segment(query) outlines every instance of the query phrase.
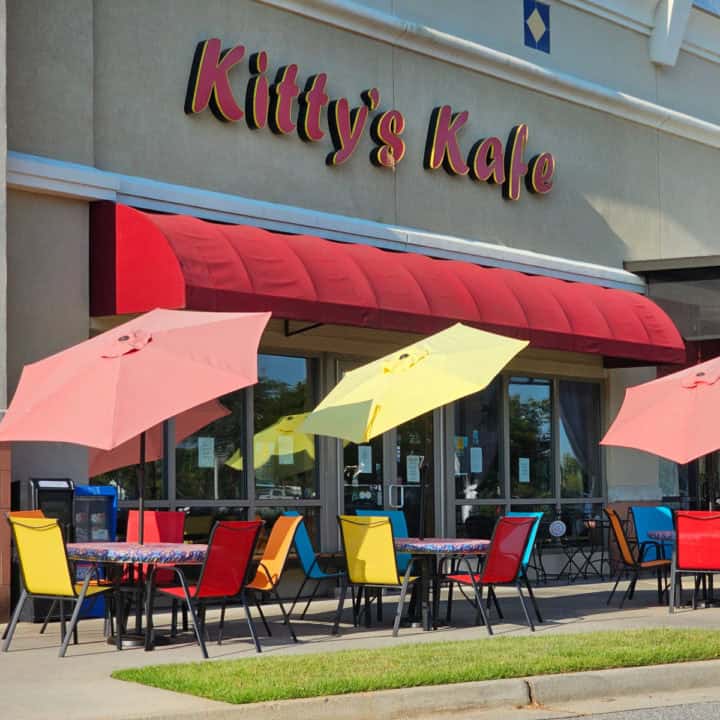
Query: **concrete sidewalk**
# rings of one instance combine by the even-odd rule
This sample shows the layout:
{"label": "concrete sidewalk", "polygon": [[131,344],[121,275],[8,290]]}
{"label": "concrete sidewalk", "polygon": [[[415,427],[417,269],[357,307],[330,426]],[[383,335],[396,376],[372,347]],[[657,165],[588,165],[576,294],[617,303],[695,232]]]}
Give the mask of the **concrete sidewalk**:
{"label": "concrete sidewalk", "polygon": [[[680,679],[684,687],[720,686],[720,661],[661,668],[608,671],[570,676],[549,676],[535,680],[515,680],[457,685],[448,690],[439,686],[368,694],[361,702],[348,702],[347,697],[326,698],[251,706],[234,706],[110,679],[114,669],[175,662],[202,661],[199,649],[192,639],[147,653],[139,649],[118,652],[104,641],[100,619],[80,622],[80,645],[70,647],[64,660],[57,657],[59,628],[52,626],[44,636],[39,635],[39,625],[21,624],[8,654],[0,654],[0,691],[2,695],[2,717],[14,720],[126,718],[296,718],[300,713],[308,717],[360,718],[370,708],[374,717],[399,717],[427,712],[493,705],[524,705],[536,701],[545,705],[574,698],[638,692],[651,689],[668,690]],[[653,581],[642,581],[636,596],[623,611],[605,606],[609,583],[539,586],[537,594],[545,622],[538,626],[538,633],[569,633],[654,627],[692,627],[720,629],[720,608],[682,610],[672,615],[657,605]],[[334,601],[314,602],[312,616],[294,624],[300,643],[292,644],[277,615],[270,615],[273,637],[262,639],[264,656],[392,646],[401,643],[489,639],[484,627],[473,627],[469,604],[457,602],[454,609],[454,627],[428,632],[412,628],[402,629],[399,638],[391,638],[390,630],[395,597],[389,596],[386,603],[385,623],[367,629],[342,626],[340,636],[329,635]],[[211,660],[257,658],[238,609],[234,609],[223,646],[208,644]],[[506,620],[495,625],[496,636],[529,634],[513,589],[499,592]],[[216,612],[207,612],[211,638]],[[444,702],[453,698],[453,706],[433,705],[434,699]]]}

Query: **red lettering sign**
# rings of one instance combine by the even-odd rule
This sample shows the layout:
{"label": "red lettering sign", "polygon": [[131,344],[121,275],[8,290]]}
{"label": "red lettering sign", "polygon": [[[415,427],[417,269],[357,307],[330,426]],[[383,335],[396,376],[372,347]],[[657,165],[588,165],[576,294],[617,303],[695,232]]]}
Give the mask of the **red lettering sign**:
{"label": "red lettering sign", "polygon": [[276,79],[276,83],[270,87],[270,127],[275,134],[288,134],[294,131],[296,126],[292,119],[292,113],[293,101],[298,97],[300,90],[296,81],[299,66],[292,64],[279,69]]}
{"label": "red lettering sign", "polygon": [[308,142],[315,142],[320,140],[326,135],[320,126],[322,108],[328,104],[329,99],[325,91],[327,75],[323,73],[313,76],[307,81],[305,91],[299,96],[300,111],[298,121],[298,132],[301,138]]}
{"label": "red lettering sign", "polygon": [[544,152],[532,158],[528,165],[528,173],[526,177],[526,184],[527,188],[531,193],[540,194],[546,194],[553,188],[553,177],[555,169],[555,159],[550,153]]}
{"label": "red lettering sign", "polygon": [[528,166],[523,162],[523,156],[528,138],[528,127],[524,124],[519,124],[512,129],[507,144],[505,156],[505,161],[506,177],[503,186],[503,198],[514,201],[519,199],[520,195],[522,179],[526,174],[528,170]]}
{"label": "red lettering sign", "polygon": [[328,120],[335,151],[329,154],[326,159],[326,164],[333,166],[341,165],[348,160],[355,151],[364,131],[370,109],[374,109],[379,104],[380,98],[379,91],[375,88],[362,92],[363,106],[350,109],[348,100],[344,98],[331,102],[328,109]]}
{"label": "red lettering sign", "polygon": [[376,117],[371,124],[371,137],[378,147],[371,151],[370,156],[371,162],[378,167],[393,168],[404,158],[406,147],[400,136],[405,128],[405,120],[403,114],[396,110],[390,110]]}
{"label": "red lettering sign", "polygon": [[448,104],[434,109],[432,114],[428,132],[424,164],[427,169],[435,170],[442,166],[450,175],[466,175],[470,171],[459,148],[458,134],[467,121],[469,116],[467,111],[453,114],[452,109]]}
{"label": "red lettering sign", "polygon": [[[223,51],[219,38],[212,38],[200,43],[196,47],[186,93],[185,110],[186,114],[197,114],[209,107],[215,116],[223,122],[236,122],[245,116],[248,127],[255,130],[269,126],[274,133],[286,135],[296,131],[304,142],[319,142],[327,134],[322,125],[325,111],[333,149],[326,157],[327,165],[338,166],[347,162],[357,149],[367,128],[375,146],[370,153],[370,160],[375,167],[395,169],[406,155],[406,144],[402,137],[407,120],[398,109],[390,109],[372,116],[380,106],[380,90],[372,87],[361,94],[362,104],[351,109],[349,99],[344,96],[329,103],[327,74],[321,73],[309,76],[301,93],[298,81],[298,65],[290,64],[280,68],[272,85],[268,82],[268,54],[264,51],[253,53],[248,60],[250,77],[246,87],[244,111],[237,104],[230,81],[230,71],[244,59],[245,47],[239,44]],[[541,151],[526,163],[524,158],[529,138],[528,126],[522,122],[513,128],[505,145],[496,135],[474,142],[466,158],[461,147],[460,134],[470,118],[467,111],[453,113],[451,105],[441,105],[432,111],[428,128],[423,162],[425,169],[436,170],[442,167],[451,175],[468,175],[475,182],[501,186],[504,199],[515,201],[520,198],[523,181],[529,193],[540,195],[548,194],[553,187],[556,165],[554,155]],[[297,120],[293,116],[296,99],[298,106]]]}
{"label": "red lettering sign", "polygon": [[213,38],[197,44],[186,95],[185,112],[189,114],[202,112],[208,105],[215,116],[223,122],[234,122],[242,119],[243,113],[235,100],[228,77],[229,71],[242,60],[245,52],[244,46],[239,45],[222,52],[221,40]]}
{"label": "red lettering sign", "polygon": [[261,51],[252,55],[249,60],[250,71],[253,76],[248,83],[246,93],[246,122],[251,129],[258,129],[263,128],[267,125],[269,106],[269,85],[267,79],[263,74],[268,70],[268,57],[266,51]]}
{"label": "red lettering sign", "polygon": [[496,137],[490,137],[479,141],[473,146],[468,157],[468,163],[470,170],[470,177],[474,180],[480,182],[486,182],[490,184],[501,184],[505,182],[505,175],[503,146],[501,140]]}

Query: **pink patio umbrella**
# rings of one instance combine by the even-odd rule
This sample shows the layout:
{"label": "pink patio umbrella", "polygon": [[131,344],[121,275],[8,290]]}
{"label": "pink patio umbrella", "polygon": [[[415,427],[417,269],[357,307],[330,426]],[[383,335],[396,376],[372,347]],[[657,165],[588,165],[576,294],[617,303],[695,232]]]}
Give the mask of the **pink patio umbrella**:
{"label": "pink patio umbrella", "polygon": [[[111,450],[103,450],[95,448],[89,448],[88,457],[88,475],[92,477],[124,467],[137,464],[140,457],[140,435]],[[179,443],[188,437],[215,420],[229,415],[231,411],[224,406],[217,400],[213,400],[186,411],[175,418],[175,442]],[[163,422],[145,431],[146,444],[145,449],[145,462],[151,462],[163,458]]]}
{"label": "pink patio umbrella", "polygon": [[602,441],[602,445],[620,446],[645,451],[684,464],[704,455],[720,449],[720,433],[718,429],[717,415],[720,404],[720,357],[640,385],[628,388],[621,409]]}
{"label": "pink patio umbrella", "polygon": [[257,347],[271,313],[208,313],[157,309],[93,338],[24,368],[16,393],[0,426],[0,441],[53,441],[79,444],[108,451],[140,435],[139,520],[139,539],[143,538],[144,482],[146,431],[163,422],[205,402],[257,382]]}

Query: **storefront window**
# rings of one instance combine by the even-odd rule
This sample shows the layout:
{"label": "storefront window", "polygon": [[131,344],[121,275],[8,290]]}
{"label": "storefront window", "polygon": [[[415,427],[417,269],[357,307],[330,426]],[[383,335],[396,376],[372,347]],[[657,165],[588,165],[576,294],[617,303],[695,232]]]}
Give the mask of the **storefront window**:
{"label": "storefront window", "polygon": [[500,381],[496,379],[490,386],[481,392],[467,397],[455,403],[454,471],[456,499],[497,498],[504,497],[504,485],[499,473],[499,411]]}
{"label": "storefront window", "polygon": [[314,436],[303,433],[298,429],[305,417],[314,408],[315,392],[313,362],[306,358],[271,355],[259,355],[259,381],[254,388],[254,437],[255,493],[257,500],[274,500],[279,504],[290,503],[294,500],[318,498],[318,489],[316,440]]}
{"label": "storefront window", "polygon": [[567,529],[566,533],[566,537],[570,538],[577,537],[585,537],[600,531],[603,520],[602,504],[597,503],[595,504],[589,503],[567,504],[563,504],[561,507],[560,519],[565,523]]}
{"label": "storefront window", "polygon": [[[404,510],[410,536],[416,536],[430,532],[434,526],[434,469],[433,446],[433,412],[429,412],[397,427],[396,466],[396,477],[395,484],[403,486]],[[421,510],[420,491],[424,492],[424,500],[422,504],[423,518],[420,517]]]}
{"label": "storefront window", "polygon": [[504,506],[500,505],[456,505],[456,533],[457,537],[479,538],[490,539],[498,518],[504,514]]}
{"label": "storefront window", "polygon": [[215,421],[178,444],[176,448],[176,475],[177,497],[180,500],[198,499],[203,500],[235,500],[247,498],[247,485],[242,465],[241,450],[242,446],[245,390],[240,390],[220,398],[220,402],[229,410],[230,414]]}
{"label": "storefront window", "polygon": [[602,490],[599,443],[600,439],[600,387],[597,383],[566,381],[559,381],[561,496],[569,498],[602,497]]}
{"label": "storefront window", "polygon": [[517,377],[512,377],[509,384],[510,472],[512,498],[520,498],[549,497],[553,495],[552,448],[552,382],[546,379]]}

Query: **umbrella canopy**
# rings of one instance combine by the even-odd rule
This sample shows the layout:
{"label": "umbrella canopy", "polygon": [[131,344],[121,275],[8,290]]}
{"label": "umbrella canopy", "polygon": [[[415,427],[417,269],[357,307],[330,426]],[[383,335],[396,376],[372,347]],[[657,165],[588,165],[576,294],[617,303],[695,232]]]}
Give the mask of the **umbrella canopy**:
{"label": "umbrella canopy", "polygon": [[257,349],[260,337],[270,317],[270,313],[206,313],[157,309],[93,338],[24,368],[16,393],[0,427],[0,441],[52,441],[73,443],[106,450],[115,448],[161,422],[209,400],[257,382]]}
{"label": "umbrella canopy", "polygon": [[720,403],[720,357],[652,381],[627,389],[623,403],[618,414],[601,443],[603,445],[619,446],[641,450],[684,464],[720,448],[720,436],[717,425],[717,414]]}
{"label": "umbrella canopy", "polygon": [[491,333],[457,324],[445,330],[345,374],[343,378],[300,426],[300,431],[338,437],[361,443],[405,422],[452,401],[484,389],[513,357],[527,346],[528,342]]}
{"label": "umbrella canopy", "polygon": [[139,541],[143,539],[144,468],[146,452],[146,430],[205,402],[257,382],[257,346],[271,313],[208,313],[156,309],[93,338],[24,368],[15,395],[0,425],[0,441],[42,441],[74,443],[104,450],[112,450],[140,435],[139,516]]}
{"label": "umbrella canopy", "polygon": [[[88,455],[88,475],[92,477],[124,467],[137,464],[140,458],[140,435],[111,450],[102,450],[90,447]],[[175,418],[175,442],[179,443],[191,435],[215,420],[230,414],[229,410],[216,400],[212,400],[183,412]],[[146,431],[146,441],[145,458],[146,462],[154,461],[163,457],[163,424],[159,423]]]}

